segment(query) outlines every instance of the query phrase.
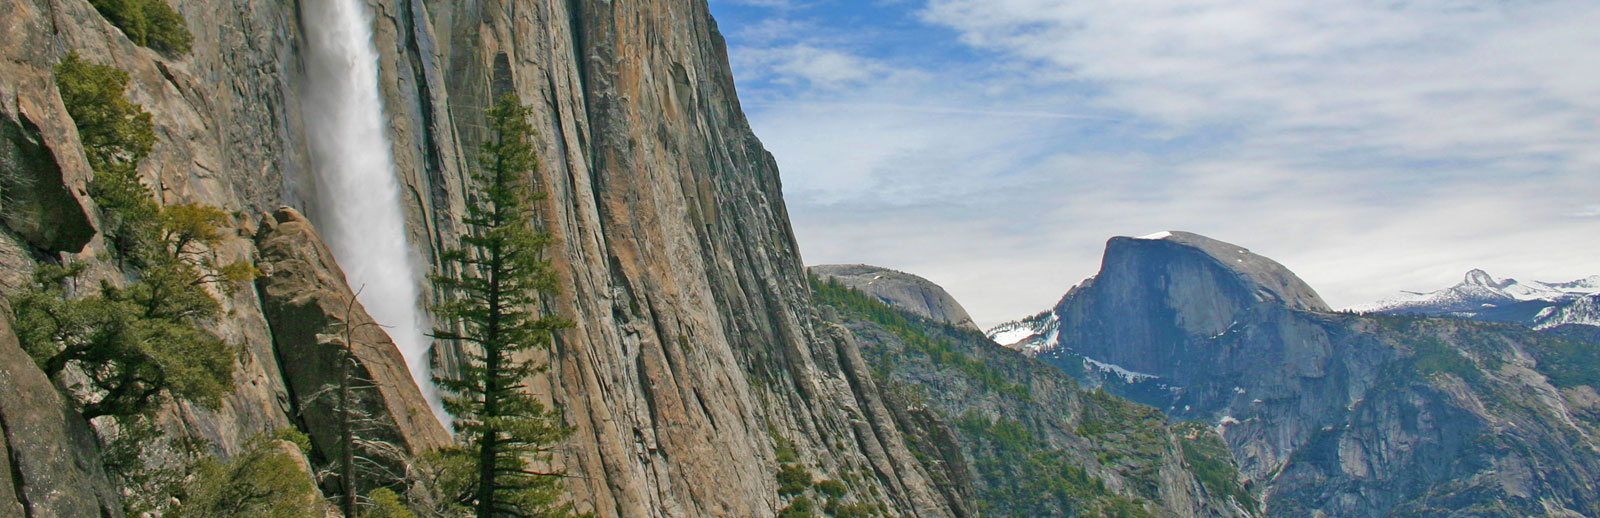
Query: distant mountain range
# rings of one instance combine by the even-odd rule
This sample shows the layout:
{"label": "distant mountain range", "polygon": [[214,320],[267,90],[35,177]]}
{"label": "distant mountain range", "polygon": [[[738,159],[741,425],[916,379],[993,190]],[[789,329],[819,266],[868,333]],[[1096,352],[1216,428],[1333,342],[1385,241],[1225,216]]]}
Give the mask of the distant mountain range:
{"label": "distant mountain range", "polygon": [[1184,232],[1164,232],[1140,238],[1116,237],[1108,241],[1100,272],[1075,286],[1050,310],[991,328],[985,336],[1066,371],[1083,384],[1154,406],[1175,420],[1205,423],[1221,435],[1251,490],[1262,499],[1267,516],[1600,516],[1600,498],[1591,490],[1600,480],[1600,357],[1600,327],[1557,324],[1594,321],[1600,277],[1564,283],[1502,281],[1476,270],[1458,287],[1399,299],[1359,314],[1334,310],[1288,268],[1239,246]]}
{"label": "distant mountain range", "polygon": [[1520,281],[1513,279],[1497,279],[1483,270],[1474,269],[1466,274],[1462,282],[1449,288],[1431,292],[1403,292],[1400,296],[1351,309],[1367,313],[1448,316],[1487,321],[1518,323],[1539,329],[1570,323],[1600,325],[1600,275],[1567,282]]}

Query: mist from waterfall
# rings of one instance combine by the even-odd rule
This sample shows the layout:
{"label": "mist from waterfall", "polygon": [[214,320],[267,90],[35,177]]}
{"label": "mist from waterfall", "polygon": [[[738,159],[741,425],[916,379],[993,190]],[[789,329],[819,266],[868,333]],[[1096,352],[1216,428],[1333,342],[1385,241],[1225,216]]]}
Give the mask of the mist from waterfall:
{"label": "mist from waterfall", "polygon": [[361,0],[307,0],[300,3],[307,40],[305,62],[308,67],[303,110],[315,180],[316,200],[309,216],[317,226],[366,310],[388,333],[405,358],[412,375],[438,418],[447,422],[429,373],[430,319],[419,307],[420,259],[408,246],[399,185],[387,133],[379,87],[378,55],[372,39],[372,20]]}

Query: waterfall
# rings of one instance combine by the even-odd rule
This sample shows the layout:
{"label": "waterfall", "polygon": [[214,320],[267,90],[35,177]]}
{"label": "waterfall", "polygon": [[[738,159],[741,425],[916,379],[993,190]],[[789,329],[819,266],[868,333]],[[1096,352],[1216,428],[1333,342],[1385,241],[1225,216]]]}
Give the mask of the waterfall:
{"label": "waterfall", "polygon": [[408,246],[399,184],[387,134],[379,88],[378,54],[372,39],[372,21],[361,0],[307,0],[300,3],[305,30],[307,76],[303,110],[316,186],[314,210],[308,215],[316,224],[367,312],[387,330],[407,362],[412,376],[441,421],[447,419],[429,374],[430,318],[419,308],[420,260]]}

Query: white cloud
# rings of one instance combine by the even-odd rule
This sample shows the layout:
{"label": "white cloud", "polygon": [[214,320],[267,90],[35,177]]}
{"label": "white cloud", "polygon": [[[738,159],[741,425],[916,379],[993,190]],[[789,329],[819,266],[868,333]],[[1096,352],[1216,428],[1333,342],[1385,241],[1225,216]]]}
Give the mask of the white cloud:
{"label": "white cloud", "polygon": [[[759,24],[732,52],[753,125],[780,162],[800,244],[808,262],[869,262],[922,274],[952,290],[979,322],[989,324],[1043,310],[1073,284],[1096,270],[1107,237],[1186,229],[1238,244],[1282,261],[1338,306],[1371,301],[1399,290],[1444,288],[1474,266],[1508,277],[1560,280],[1600,273],[1600,145],[1600,69],[1591,65],[1600,49],[1600,3],[1572,0],[1445,0],[1320,2],[1311,0],[929,0],[920,13],[924,21],[954,29],[961,41],[981,54],[976,61],[916,62],[864,50],[872,42],[793,17]],[[788,90],[750,88],[765,82]]]}
{"label": "white cloud", "polygon": [[1566,152],[1572,166],[1600,167],[1591,154],[1572,152],[1600,140],[1600,68],[1580,66],[1600,44],[1600,3],[1572,1],[1517,3],[1429,0],[1409,2],[1281,0],[1276,2],[1127,0],[932,0],[923,16],[956,29],[972,44],[1040,64],[1065,77],[1099,85],[1104,91],[1093,103],[1134,114],[1183,134],[1222,126],[1239,130],[1244,142],[1305,154],[1359,149],[1419,158],[1499,160]]}
{"label": "white cloud", "polygon": [[735,53],[739,72],[745,75],[739,79],[745,81],[768,81],[795,86],[831,90],[838,90],[885,79],[896,72],[892,67],[867,58],[836,50],[816,47],[808,42],[776,47],[736,49]]}

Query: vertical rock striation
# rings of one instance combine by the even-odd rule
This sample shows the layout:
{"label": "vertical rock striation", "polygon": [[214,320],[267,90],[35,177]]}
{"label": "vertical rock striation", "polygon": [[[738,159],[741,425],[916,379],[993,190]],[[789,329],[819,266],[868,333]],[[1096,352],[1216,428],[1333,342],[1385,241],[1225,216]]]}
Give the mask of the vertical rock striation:
{"label": "vertical rock striation", "polygon": [[[784,206],[775,163],[749,129],[736,98],[725,49],[704,0],[518,2],[506,1],[370,0],[388,132],[401,185],[408,237],[437,272],[439,251],[453,247],[484,129],[481,112],[498,94],[514,92],[534,108],[543,168],[534,184],[550,195],[540,205],[540,225],[556,238],[548,256],[560,272],[562,292],[545,304],[577,322],[547,355],[550,371],[529,385],[561,405],[577,433],[562,454],[580,508],[605,516],[770,516],[787,504],[775,482],[777,438],[792,442],[800,463],[819,478],[851,478],[850,499],[879,503],[899,516],[948,516],[950,507],[910,451],[851,346],[820,330]],[[287,204],[315,213],[314,182],[309,181],[307,131],[298,114],[306,83],[302,4],[271,1],[177,2],[195,36],[193,53],[166,57],[136,46],[82,0],[1,0],[0,103],[12,128],[28,122],[59,171],[60,187],[96,225],[98,211],[84,189],[91,175],[51,77],[53,64],[68,51],[130,71],[129,97],[152,113],[159,142],[140,170],[164,202],[200,201],[251,215]],[[213,325],[216,334],[241,347],[237,391],[215,412],[179,403],[162,412],[172,431],[208,440],[226,456],[256,432],[299,422],[293,395],[303,390],[307,349],[288,343],[313,340],[315,332],[279,313],[293,297],[271,277],[223,301],[230,317]],[[104,247],[97,236],[79,250],[75,233],[29,240],[26,222],[8,222],[4,241],[23,261],[68,258],[96,263]],[[217,251],[226,259],[262,257],[266,263],[285,261],[241,218],[238,233]],[[397,412],[396,425],[423,445],[438,439],[424,424],[409,428]],[[447,374],[459,352],[441,348],[435,358]],[[262,223],[268,236],[293,225],[276,220]],[[338,296],[348,289],[318,284]]]}

